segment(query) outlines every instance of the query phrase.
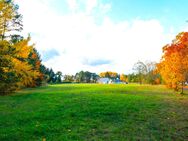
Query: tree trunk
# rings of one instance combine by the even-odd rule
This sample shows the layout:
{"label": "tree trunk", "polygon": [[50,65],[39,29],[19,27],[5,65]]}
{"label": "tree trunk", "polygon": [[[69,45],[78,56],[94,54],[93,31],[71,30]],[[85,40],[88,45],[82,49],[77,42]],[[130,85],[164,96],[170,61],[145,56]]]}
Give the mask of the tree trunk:
{"label": "tree trunk", "polygon": [[142,76],[141,75],[143,74],[139,73],[139,77],[140,85],[142,85]]}
{"label": "tree trunk", "polygon": [[184,82],[182,82],[182,87],[181,94],[183,94],[184,84]]}
{"label": "tree trunk", "polygon": [[3,41],[5,37],[6,27],[7,27],[6,23],[7,21],[5,17],[4,21],[3,26],[2,39],[1,40]]}

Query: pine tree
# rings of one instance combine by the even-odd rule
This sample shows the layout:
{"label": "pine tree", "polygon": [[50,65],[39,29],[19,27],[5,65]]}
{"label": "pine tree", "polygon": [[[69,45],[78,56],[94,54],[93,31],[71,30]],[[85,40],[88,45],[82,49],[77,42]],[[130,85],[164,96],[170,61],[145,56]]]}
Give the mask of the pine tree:
{"label": "pine tree", "polygon": [[[18,34],[15,33],[18,32],[22,31],[23,27],[22,22],[22,15],[18,13],[19,6],[15,4],[14,4],[12,0],[1,0],[0,3],[0,32],[0,36],[1,40],[9,39],[13,38],[12,39],[18,38],[21,36]],[[14,33],[14,34],[11,33],[15,32]]]}

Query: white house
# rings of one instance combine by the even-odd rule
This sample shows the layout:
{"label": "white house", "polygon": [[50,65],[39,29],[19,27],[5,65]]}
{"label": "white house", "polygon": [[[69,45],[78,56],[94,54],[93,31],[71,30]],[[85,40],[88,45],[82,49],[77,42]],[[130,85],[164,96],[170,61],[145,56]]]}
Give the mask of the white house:
{"label": "white house", "polygon": [[112,79],[105,77],[107,78],[99,78],[97,81],[97,83],[102,84],[129,84],[126,82],[121,82],[119,78],[113,79]]}
{"label": "white house", "polygon": [[97,83],[102,84],[111,84],[113,81],[109,78],[99,78],[97,81]]}

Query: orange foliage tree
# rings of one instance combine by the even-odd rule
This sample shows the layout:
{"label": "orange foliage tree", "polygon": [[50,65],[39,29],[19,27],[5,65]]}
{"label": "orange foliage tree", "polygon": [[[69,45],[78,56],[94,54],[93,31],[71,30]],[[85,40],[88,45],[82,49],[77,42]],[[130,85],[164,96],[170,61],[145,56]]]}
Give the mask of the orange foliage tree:
{"label": "orange foliage tree", "polygon": [[128,82],[128,76],[124,74],[121,74],[120,76],[120,80],[123,82]]}
{"label": "orange foliage tree", "polygon": [[118,73],[109,71],[105,72],[101,72],[99,75],[99,76],[105,78],[103,77],[112,78],[118,78]]}
{"label": "orange foliage tree", "polygon": [[182,89],[181,93],[183,93],[183,88],[184,84],[187,80],[188,76],[188,32],[182,32],[181,34],[180,32],[172,42],[171,44],[167,44],[167,45],[163,47],[163,55],[161,60],[159,64],[158,65],[158,69],[163,79],[169,88],[174,88],[177,92],[181,87]]}

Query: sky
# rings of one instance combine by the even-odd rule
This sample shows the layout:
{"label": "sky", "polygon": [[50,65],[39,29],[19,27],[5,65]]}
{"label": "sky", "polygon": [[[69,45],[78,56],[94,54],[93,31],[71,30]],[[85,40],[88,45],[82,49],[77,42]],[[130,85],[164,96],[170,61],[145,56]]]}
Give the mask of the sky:
{"label": "sky", "polygon": [[127,0],[14,0],[19,6],[19,11],[23,16],[23,24],[24,26],[23,35],[26,36],[30,34],[32,38],[32,42],[41,55],[43,64],[56,71],[60,71],[64,74],[74,74],[81,70],[99,73],[106,71],[113,71],[126,74],[132,72],[133,65],[138,61],[152,61],[159,62],[162,54],[162,47],[173,40],[178,33],[184,31],[188,31],[188,7],[188,0]]}

